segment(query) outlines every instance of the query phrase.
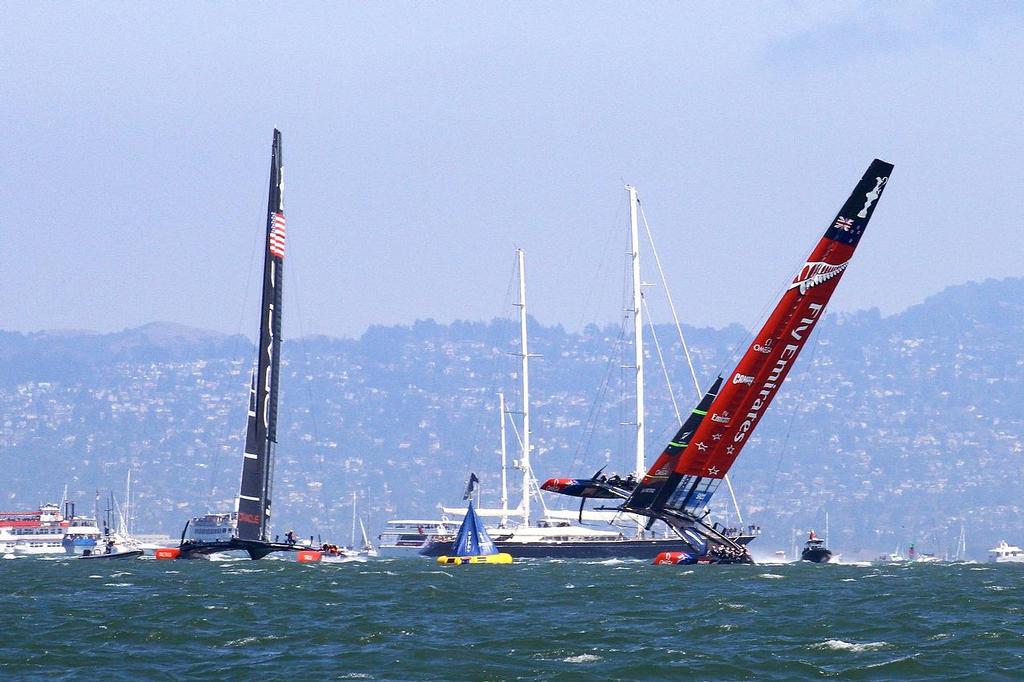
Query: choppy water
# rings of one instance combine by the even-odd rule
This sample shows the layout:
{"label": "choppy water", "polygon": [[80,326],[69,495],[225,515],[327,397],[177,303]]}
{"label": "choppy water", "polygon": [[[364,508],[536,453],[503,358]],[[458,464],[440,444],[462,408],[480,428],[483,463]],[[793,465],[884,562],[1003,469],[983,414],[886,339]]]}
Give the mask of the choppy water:
{"label": "choppy water", "polygon": [[215,562],[16,560],[0,561],[0,678],[222,679],[247,677],[400,680],[612,679],[751,678],[1024,678],[1024,565],[959,564],[882,567],[794,565],[677,567],[613,561],[600,563],[523,562],[508,566],[438,567],[425,559],[309,566],[279,560]]}

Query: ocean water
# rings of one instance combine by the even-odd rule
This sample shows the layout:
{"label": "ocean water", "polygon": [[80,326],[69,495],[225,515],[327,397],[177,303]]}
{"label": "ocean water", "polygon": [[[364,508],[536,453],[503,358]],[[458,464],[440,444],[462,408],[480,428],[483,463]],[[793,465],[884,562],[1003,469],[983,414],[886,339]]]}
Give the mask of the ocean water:
{"label": "ocean water", "polygon": [[644,562],[519,562],[510,566],[440,567],[425,559],[306,566],[288,561],[132,561],[106,562],[25,558],[0,561],[0,679],[243,679],[491,680],[780,679],[836,677],[842,679],[1024,679],[1024,565],[936,564],[882,567],[798,564],[747,566],[654,566]]}

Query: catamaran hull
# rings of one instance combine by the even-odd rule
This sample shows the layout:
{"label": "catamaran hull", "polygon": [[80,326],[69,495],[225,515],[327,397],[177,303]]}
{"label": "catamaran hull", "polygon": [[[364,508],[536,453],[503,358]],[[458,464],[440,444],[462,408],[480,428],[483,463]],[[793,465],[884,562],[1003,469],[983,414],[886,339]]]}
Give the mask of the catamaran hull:
{"label": "catamaran hull", "polygon": [[274,552],[294,552],[310,548],[292,544],[244,540],[236,538],[226,542],[186,542],[180,545],[178,553],[172,558],[182,559],[207,558],[212,554],[239,551],[244,551],[253,560],[261,559]]}

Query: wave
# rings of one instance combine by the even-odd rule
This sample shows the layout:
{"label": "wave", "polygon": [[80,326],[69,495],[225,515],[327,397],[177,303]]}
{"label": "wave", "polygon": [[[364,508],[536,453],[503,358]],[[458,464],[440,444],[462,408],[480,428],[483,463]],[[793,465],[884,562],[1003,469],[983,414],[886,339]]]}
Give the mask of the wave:
{"label": "wave", "polygon": [[887,648],[891,646],[888,642],[883,641],[860,643],[847,642],[840,639],[830,639],[810,646],[814,649],[824,649],[836,651],[848,651],[856,653],[861,653],[869,651],[873,651]]}

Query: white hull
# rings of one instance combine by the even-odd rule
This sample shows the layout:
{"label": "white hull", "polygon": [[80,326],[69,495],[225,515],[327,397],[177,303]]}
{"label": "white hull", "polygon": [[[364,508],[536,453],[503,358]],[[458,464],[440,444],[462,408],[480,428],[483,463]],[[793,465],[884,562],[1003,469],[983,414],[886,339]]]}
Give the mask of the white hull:
{"label": "white hull", "polygon": [[1001,563],[1024,563],[1024,550],[1017,546],[1009,545],[1004,539],[994,548],[989,551],[988,562]]}
{"label": "white hull", "polygon": [[378,553],[381,558],[422,558],[419,552],[423,545],[414,547],[404,546],[383,546],[379,546]]}
{"label": "white hull", "polygon": [[44,544],[16,541],[13,545],[6,548],[5,552],[18,556],[66,555],[66,551],[59,541]]}

